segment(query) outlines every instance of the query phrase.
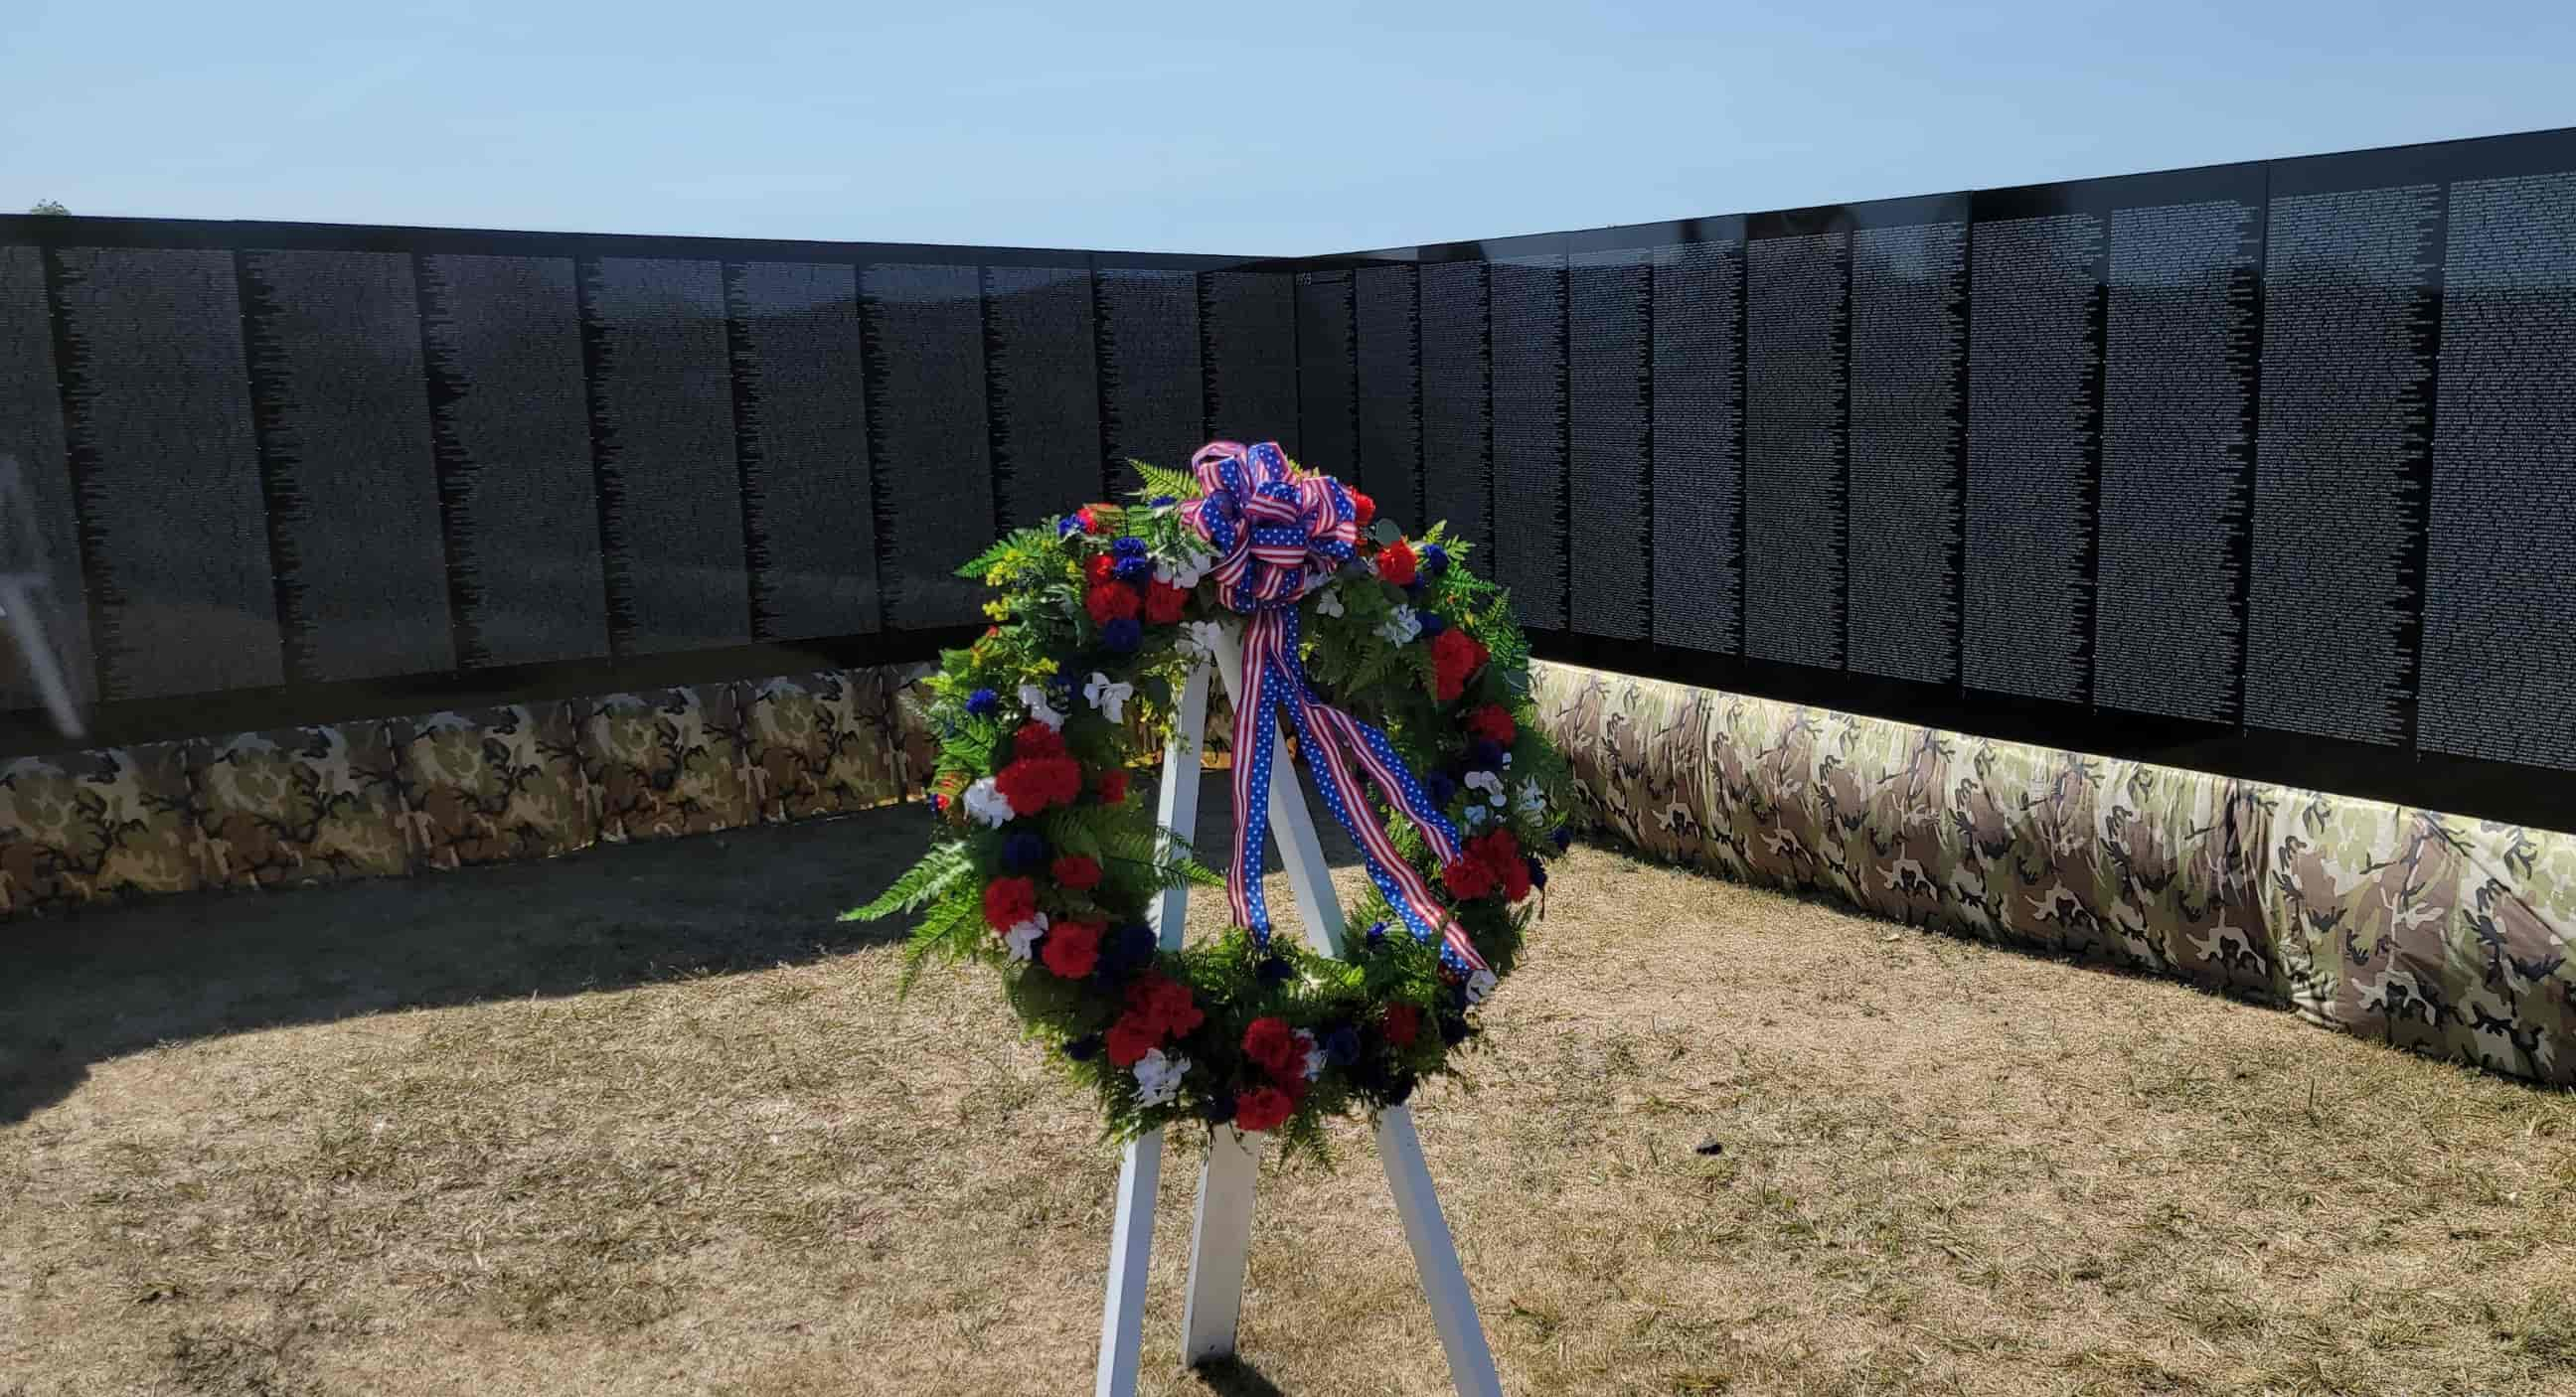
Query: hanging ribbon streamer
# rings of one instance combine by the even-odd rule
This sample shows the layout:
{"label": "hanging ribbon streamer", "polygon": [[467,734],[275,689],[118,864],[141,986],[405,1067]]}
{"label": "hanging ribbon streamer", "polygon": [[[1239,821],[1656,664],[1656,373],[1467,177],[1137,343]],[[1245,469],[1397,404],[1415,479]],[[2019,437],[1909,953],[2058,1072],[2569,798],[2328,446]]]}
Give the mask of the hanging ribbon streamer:
{"label": "hanging ribbon streamer", "polygon": [[1442,962],[1463,979],[1488,968],[1463,929],[1395,845],[1363,798],[1362,778],[1420,831],[1442,867],[1458,858],[1459,836],[1380,731],[1321,701],[1302,671],[1297,602],[1353,558],[1359,528],[1349,492],[1331,477],[1294,471],[1276,443],[1242,444],[1218,441],[1201,448],[1190,463],[1204,494],[1181,507],[1182,518],[1217,552],[1212,574],[1228,607],[1246,616],[1234,735],[1233,795],[1236,814],[1236,848],[1227,883],[1233,918],[1265,949],[1272,931],[1258,872],[1266,849],[1271,771],[1281,714],[1294,726],[1327,808],[1362,850],[1367,873],[1415,937],[1443,939]]}

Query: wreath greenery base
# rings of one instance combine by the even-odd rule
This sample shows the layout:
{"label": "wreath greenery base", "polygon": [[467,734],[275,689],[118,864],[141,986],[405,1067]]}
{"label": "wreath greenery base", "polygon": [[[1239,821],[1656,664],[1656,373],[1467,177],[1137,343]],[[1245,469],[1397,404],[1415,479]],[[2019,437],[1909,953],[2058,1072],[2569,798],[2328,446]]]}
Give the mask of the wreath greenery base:
{"label": "wreath greenery base", "polygon": [[997,967],[1018,1015],[1072,1077],[1096,1092],[1113,1139],[1190,1120],[1277,1133],[1289,1151],[1322,1154],[1322,1123],[1404,1102],[1421,1081],[1446,1073],[1479,1029],[1477,1003],[1515,963],[1526,927],[1544,905],[1545,865],[1565,848],[1566,766],[1536,726],[1528,698],[1528,648],[1503,589],[1464,566],[1469,547],[1437,524],[1414,540],[1375,516],[1374,501],[1343,486],[1355,549],[1299,599],[1300,663],[1317,696],[1381,731],[1456,828],[1460,857],[1440,865],[1422,834],[1371,792],[1351,801],[1353,817],[1379,820],[1402,855],[1440,894],[1491,973],[1464,977],[1372,887],[1350,909],[1347,960],[1239,926],[1201,944],[1166,950],[1150,930],[1148,910],[1166,888],[1225,885],[1181,833],[1159,829],[1139,761],[1162,752],[1190,671],[1210,661],[1218,631],[1242,619],[1225,605],[1218,557],[1183,505],[1202,494],[1200,477],[1133,462],[1146,483],[1127,506],[1100,503],[1007,535],[959,570],[993,588],[992,627],[971,646],[943,654],[922,715],[941,739],[928,855],[852,920],[915,912],[905,986],[932,955]]}

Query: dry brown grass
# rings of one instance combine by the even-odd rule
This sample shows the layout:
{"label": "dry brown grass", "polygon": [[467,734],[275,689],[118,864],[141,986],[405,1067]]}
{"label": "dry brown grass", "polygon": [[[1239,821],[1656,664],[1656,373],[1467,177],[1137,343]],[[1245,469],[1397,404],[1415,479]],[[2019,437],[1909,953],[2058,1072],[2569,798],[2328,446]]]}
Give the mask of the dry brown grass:
{"label": "dry brown grass", "polygon": [[[150,908],[9,934],[55,939],[0,984],[0,1394],[1088,1392],[1116,1159],[981,978],[934,973],[897,1009],[893,947],[827,921],[915,847],[910,816],[888,815],[422,882]],[[1507,1387],[1516,1393],[2576,1393],[2576,1099],[2434,1065],[2167,984],[2094,974],[1578,849],[1524,968],[1498,1000],[1472,1092],[1444,1084],[1420,1102],[1420,1125]],[[1340,1130],[1341,1169],[1266,1177],[1237,1371],[1191,1378],[1172,1368],[1194,1152],[1167,1163],[1148,1325],[1148,1393],[1440,1393],[1446,1374],[1365,1133]]]}

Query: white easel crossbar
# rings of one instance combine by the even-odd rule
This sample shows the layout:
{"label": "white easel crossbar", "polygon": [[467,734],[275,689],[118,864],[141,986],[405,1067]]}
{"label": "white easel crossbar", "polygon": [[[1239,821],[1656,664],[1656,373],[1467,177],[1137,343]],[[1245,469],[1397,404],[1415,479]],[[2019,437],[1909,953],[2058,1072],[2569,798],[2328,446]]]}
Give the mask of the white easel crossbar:
{"label": "white easel crossbar", "polygon": [[[1199,1178],[1183,1324],[1182,1360],[1192,1366],[1234,1353],[1263,1134],[1216,1128]],[[1408,1105],[1384,1110],[1377,1131],[1378,1152],[1460,1397],[1500,1397],[1500,1384],[1450,1232],[1441,1212]],[[1143,1306],[1162,1157],[1162,1132],[1156,1129],[1128,1145],[1120,1173],[1094,1397],[1130,1397],[1139,1373]],[[1308,809],[1281,736],[1269,794],[1271,825],[1309,943],[1320,955],[1342,956],[1346,929]],[[1185,833],[1195,829],[1211,666],[1239,703],[1240,633],[1227,629],[1212,662],[1194,669],[1179,700],[1156,813],[1161,828]],[[1189,890],[1184,886],[1161,892],[1155,908],[1155,930],[1164,949],[1180,949]]]}

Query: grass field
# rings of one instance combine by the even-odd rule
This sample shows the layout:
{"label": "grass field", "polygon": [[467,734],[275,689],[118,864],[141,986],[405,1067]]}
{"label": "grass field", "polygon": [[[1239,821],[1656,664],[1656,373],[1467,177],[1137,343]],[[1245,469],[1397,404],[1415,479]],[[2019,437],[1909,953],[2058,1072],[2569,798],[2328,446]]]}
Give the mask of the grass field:
{"label": "grass field", "polygon": [[[72,922],[12,926],[0,986],[0,1394],[1087,1393],[1117,1160],[981,976],[933,973],[899,1006],[893,928],[833,924],[917,850],[918,813],[895,812],[401,883],[142,906]],[[2186,989],[1995,951],[1578,847],[1523,967],[1494,1003],[1472,1090],[1445,1083],[1420,1098],[1419,1123],[1507,1388],[1516,1393],[2576,1393],[2576,1099],[2408,1057]],[[1167,1163],[1148,1325],[1148,1393],[1442,1393],[1446,1372],[1365,1132],[1339,1130],[1340,1169],[1266,1176],[1237,1368],[1187,1377],[1173,1364],[1195,1145]]]}

